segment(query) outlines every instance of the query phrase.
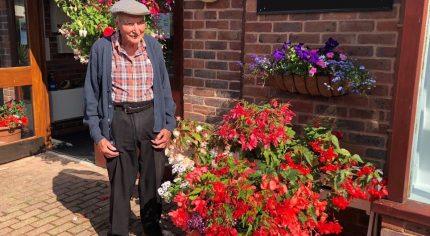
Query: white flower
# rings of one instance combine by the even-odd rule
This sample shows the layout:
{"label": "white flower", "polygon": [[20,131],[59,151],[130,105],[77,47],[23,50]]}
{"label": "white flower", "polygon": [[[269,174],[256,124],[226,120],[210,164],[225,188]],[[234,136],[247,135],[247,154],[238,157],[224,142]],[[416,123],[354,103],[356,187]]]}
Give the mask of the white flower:
{"label": "white flower", "polygon": [[158,194],[161,196],[163,196],[165,191],[161,188],[158,188]]}
{"label": "white flower", "polygon": [[171,186],[171,182],[169,181],[165,181],[167,182],[164,182],[161,186],[164,191],[168,191],[166,190]]}
{"label": "white flower", "polygon": [[176,183],[181,181],[181,178],[176,178],[172,181]]}
{"label": "white flower", "polygon": [[79,35],[82,37],[86,37],[87,36],[87,32],[84,28],[84,30],[79,30]]}
{"label": "white flower", "polygon": [[179,137],[180,133],[179,131],[175,129],[173,132],[174,137]]}
{"label": "white flower", "polygon": [[198,132],[201,132],[203,129],[204,128],[200,125],[199,124],[196,128],[197,133]]}

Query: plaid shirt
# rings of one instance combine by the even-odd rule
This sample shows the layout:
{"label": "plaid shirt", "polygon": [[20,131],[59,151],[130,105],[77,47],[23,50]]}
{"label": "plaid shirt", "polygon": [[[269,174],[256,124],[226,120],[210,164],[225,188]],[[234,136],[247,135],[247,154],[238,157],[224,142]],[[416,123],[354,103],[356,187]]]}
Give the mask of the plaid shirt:
{"label": "plaid shirt", "polygon": [[113,102],[138,102],[152,100],[153,98],[153,92],[152,88],[153,84],[153,70],[152,65],[147,53],[144,39],[140,42],[137,50],[134,56],[129,56],[123,47],[121,47],[119,41],[119,34],[117,31],[112,37],[113,56],[112,63],[112,98]]}

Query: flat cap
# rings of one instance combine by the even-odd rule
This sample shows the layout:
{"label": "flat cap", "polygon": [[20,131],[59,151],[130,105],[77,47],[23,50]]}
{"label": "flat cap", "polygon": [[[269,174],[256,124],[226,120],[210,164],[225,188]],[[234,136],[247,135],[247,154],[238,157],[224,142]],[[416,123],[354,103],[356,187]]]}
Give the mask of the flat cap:
{"label": "flat cap", "polygon": [[150,14],[150,13],[147,7],[143,4],[134,0],[120,0],[115,3],[114,3],[109,11],[113,14],[121,13],[125,13],[130,15],[134,15],[141,16]]}

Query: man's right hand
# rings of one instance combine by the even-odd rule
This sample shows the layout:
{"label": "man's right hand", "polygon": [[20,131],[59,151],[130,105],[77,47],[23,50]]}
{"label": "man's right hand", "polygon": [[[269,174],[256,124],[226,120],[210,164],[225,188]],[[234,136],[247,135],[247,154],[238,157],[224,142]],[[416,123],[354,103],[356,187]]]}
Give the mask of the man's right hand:
{"label": "man's right hand", "polygon": [[120,155],[117,149],[105,138],[104,138],[98,142],[97,145],[99,149],[103,154],[106,158],[114,158]]}

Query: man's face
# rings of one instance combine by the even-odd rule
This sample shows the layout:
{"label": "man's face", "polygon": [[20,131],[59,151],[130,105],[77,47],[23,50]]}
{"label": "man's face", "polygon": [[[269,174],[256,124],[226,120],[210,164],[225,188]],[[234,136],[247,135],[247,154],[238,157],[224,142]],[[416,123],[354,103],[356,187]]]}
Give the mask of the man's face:
{"label": "man's face", "polygon": [[118,28],[121,33],[121,37],[122,43],[136,45],[140,44],[139,43],[142,39],[144,35],[145,27],[145,22],[143,17],[142,16],[138,16],[123,14],[122,14],[117,17],[116,23]]}

